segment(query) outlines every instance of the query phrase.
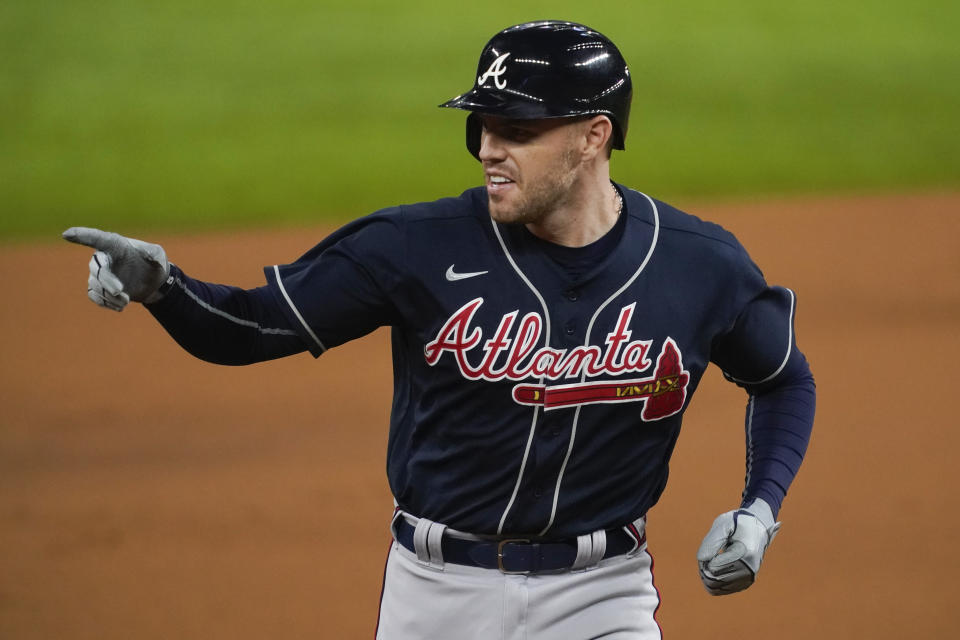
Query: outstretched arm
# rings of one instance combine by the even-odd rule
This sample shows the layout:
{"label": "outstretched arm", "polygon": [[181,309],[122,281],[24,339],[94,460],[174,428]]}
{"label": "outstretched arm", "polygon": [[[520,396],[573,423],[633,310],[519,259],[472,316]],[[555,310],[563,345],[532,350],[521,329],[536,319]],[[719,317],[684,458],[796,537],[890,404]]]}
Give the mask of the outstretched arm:
{"label": "outstretched arm", "polygon": [[307,350],[306,346],[290,326],[267,287],[248,290],[203,282],[186,276],[178,267],[169,263],[161,246],[90,228],[70,228],[63,234],[65,239],[97,249],[90,262],[88,297],[98,305],[120,312],[130,301],[142,301],[150,312],[182,347],[196,357],[219,364],[240,365],[278,358]]}
{"label": "outstretched arm", "polygon": [[266,286],[248,290],[230,286],[208,283],[190,278],[175,265],[171,265],[169,287],[161,299],[144,305],[181,347],[193,355],[209,362],[227,365],[244,365],[283,357],[306,351],[306,346],[277,306],[275,298]]}

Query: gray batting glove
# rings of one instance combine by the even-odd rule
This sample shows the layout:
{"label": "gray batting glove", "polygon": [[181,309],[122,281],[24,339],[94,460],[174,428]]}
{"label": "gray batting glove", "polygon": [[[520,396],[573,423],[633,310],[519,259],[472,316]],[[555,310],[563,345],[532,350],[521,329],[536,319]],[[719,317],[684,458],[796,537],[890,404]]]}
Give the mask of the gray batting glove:
{"label": "gray batting glove", "polygon": [[169,276],[169,264],[164,250],[161,246],[122,236],[115,233],[84,227],[71,227],[61,235],[68,241],[97,249],[89,263],[88,296],[92,301],[100,306],[120,312],[131,300],[148,303],[157,301],[163,296],[157,291]]}
{"label": "gray batting glove", "polygon": [[766,550],[780,528],[781,524],[775,521],[770,507],[763,499],[755,499],[748,507],[724,513],[717,517],[698,550],[697,557],[701,579],[707,591],[712,595],[723,595],[741,591],[752,585],[755,580]]}

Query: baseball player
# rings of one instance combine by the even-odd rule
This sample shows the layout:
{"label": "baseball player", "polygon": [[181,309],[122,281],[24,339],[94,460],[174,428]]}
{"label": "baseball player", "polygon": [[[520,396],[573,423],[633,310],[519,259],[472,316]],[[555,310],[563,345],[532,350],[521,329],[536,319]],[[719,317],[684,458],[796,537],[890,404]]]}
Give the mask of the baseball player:
{"label": "baseball player", "polygon": [[308,351],[315,356],[380,327],[391,326],[395,380],[386,469],[396,504],[377,635],[386,639],[460,638],[509,639],[661,638],[655,615],[659,602],[646,541],[646,514],[662,494],[683,414],[710,361],[747,392],[745,485],[740,505],[715,519],[696,555],[700,576],[709,594],[729,594],[751,586],[779,526],[776,514],[806,451],[814,414],[815,384],[794,336],[795,294],[768,284],[740,244],[727,231],[609,179],[611,149],[624,149],[632,90],[628,67],[612,41],[584,25],[552,21],[515,25],[496,34],[482,50],[472,89],[440,106],[466,110],[466,148],[481,163],[485,185],[435,202],[391,207],[347,224],[291,264],[267,266],[265,286],[250,290],[202,282],[170,262],[160,246],[93,229],[72,227],[63,237],[97,249],[90,263],[89,298],[114,311],[138,300],[189,353],[218,364],[246,364]]}

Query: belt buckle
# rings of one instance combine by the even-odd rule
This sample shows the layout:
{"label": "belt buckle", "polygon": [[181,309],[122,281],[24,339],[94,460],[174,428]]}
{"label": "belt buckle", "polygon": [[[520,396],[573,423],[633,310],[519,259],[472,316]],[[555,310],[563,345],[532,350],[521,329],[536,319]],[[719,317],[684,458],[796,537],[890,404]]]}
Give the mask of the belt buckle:
{"label": "belt buckle", "polygon": [[530,539],[510,538],[512,539],[504,539],[498,542],[497,549],[497,564],[500,572],[506,575],[527,575],[531,573],[531,570],[521,570],[513,571],[505,569],[503,565],[503,549],[506,544],[530,544]]}

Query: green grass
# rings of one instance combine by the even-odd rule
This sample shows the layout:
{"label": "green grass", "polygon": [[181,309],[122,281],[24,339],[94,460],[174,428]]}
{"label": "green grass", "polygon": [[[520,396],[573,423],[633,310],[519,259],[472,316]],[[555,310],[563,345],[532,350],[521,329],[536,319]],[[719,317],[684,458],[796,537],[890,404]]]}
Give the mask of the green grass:
{"label": "green grass", "polygon": [[253,1],[11,0],[0,4],[0,239],[52,234],[74,223],[129,231],[279,224],[316,220],[341,221],[393,203],[433,199],[478,184],[479,168],[463,148],[463,114],[438,110],[435,105],[470,87],[479,50],[490,35],[504,26],[529,19],[556,17],[590,23],[618,43],[630,64],[635,85],[628,152],[615,154],[613,170],[617,179],[661,197],[960,187],[960,37],[960,4],[947,0],[877,3],[813,0],[804,3],[624,2],[497,2],[437,5],[423,0],[339,3],[299,0]]}

